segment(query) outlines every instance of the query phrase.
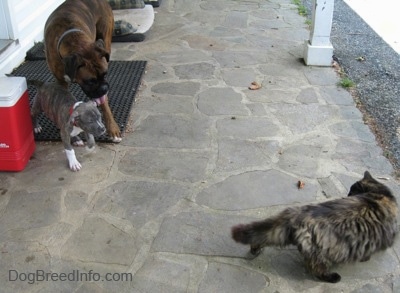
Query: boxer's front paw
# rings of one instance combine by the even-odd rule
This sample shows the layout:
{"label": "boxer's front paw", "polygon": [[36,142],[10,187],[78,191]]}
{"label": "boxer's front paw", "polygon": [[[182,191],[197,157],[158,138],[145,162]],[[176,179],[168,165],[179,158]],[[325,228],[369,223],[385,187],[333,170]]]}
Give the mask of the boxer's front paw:
{"label": "boxer's front paw", "polygon": [[120,143],[122,140],[121,133],[119,128],[117,124],[114,122],[115,123],[110,123],[106,126],[108,134],[110,137],[112,141],[112,142],[116,143]]}
{"label": "boxer's front paw", "polygon": [[75,172],[80,170],[82,167],[78,160],[77,159],[75,155],[75,153],[73,149],[69,150],[65,149],[67,150],[65,150],[69,165],[69,168],[73,171]]}
{"label": "boxer's front paw", "polygon": [[120,143],[122,141],[122,137],[112,137],[111,140],[112,138],[112,142],[116,143]]}

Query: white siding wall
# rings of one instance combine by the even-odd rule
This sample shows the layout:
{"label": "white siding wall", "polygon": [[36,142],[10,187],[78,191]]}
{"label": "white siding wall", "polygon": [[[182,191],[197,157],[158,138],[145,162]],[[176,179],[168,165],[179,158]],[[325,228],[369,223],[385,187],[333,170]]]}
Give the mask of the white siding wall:
{"label": "white siding wall", "polygon": [[8,1],[10,17],[10,21],[12,28],[12,39],[17,40],[16,45],[5,59],[0,62],[0,76],[11,72],[12,70],[23,62],[27,51],[34,45],[34,43],[43,40],[43,35],[44,25],[48,17],[55,8],[61,4],[65,0],[18,0],[0,0],[3,1]]}

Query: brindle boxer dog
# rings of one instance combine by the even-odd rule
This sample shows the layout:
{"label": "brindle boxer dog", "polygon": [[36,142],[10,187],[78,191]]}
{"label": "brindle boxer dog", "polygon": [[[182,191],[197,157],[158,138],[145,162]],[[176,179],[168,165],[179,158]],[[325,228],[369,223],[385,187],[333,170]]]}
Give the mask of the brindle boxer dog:
{"label": "brindle boxer dog", "polygon": [[109,90],[109,85],[106,78],[111,49],[112,32],[114,27],[114,20],[111,8],[106,0],[65,0],[49,17],[45,25],[44,38],[47,63],[49,68],[57,80],[67,88],[69,82],[74,82],[78,83],[86,95],[91,98],[96,100],[102,109],[106,127],[109,135],[114,142],[121,142],[121,136],[120,129],[115,121],[109,106],[107,94]]}

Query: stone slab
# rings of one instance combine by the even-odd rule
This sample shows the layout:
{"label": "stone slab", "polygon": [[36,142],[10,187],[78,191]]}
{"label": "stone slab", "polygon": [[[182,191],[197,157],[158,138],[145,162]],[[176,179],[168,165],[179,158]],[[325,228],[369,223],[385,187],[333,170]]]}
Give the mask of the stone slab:
{"label": "stone slab", "polygon": [[304,90],[303,88],[296,98],[297,101],[301,103],[308,104],[313,103],[317,103],[318,101],[318,96],[316,93],[315,88],[305,88]]}
{"label": "stone slab", "polygon": [[245,106],[242,102],[242,96],[230,88],[212,88],[200,93],[198,96],[197,105],[199,110],[203,113],[210,116],[223,115],[248,115],[248,111]]}
{"label": "stone slab", "polygon": [[55,189],[49,189],[45,191],[35,192],[31,193],[25,190],[12,193],[5,210],[2,214],[0,225],[2,233],[9,230],[27,230],[49,226],[60,220],[61,216],[61,197],[63,192],[61,188],[57,188]]}
{"label": "stone slab", "polygon": [[269,281],[266,276],[254,271],[246,269],[240,266],[211,262],[208,267],[206,274],[199,287],[199,293],[218,292],[244,292],[253,293],[260,292],[266,288]]}
{"label": "stone slab", "polygon": [[328,104],[337,105],[345,105],[350,106],[350,105],[354,106],[356,104],[355,103],[352,97],[349,92],[344,89],[337,86],[331,86],[329,87],[321,87],[320,92],[322,98],[325,99]]}
{"label": "stone slab", "polygon": [[209,55],[203,52],[180,50],[181,51],[175,51],[171,50],[167,52],[163,52],[163,54],[153,53],[147,54],[148,58],[155,60],[161,63],[170,64],[179,64],[188,63],[203,62],[208,61],[210,60]]}
{"label": "stone slab", "polygon": [[209,129],[211,124],[208,120],[201,117],[191,116],[190,117],[173,115],[151,115],[144,119],[135,129],[135,135],[128,137],[121,142],[126,145],[131,145],[139,147],[151,147],[174,148],[181,148],[202,149],[208,147],[210,143]]}
{"label": "stone slab", "polygon": [[85,219],[81,227],[77,229],[62,247],[62,258],[69,260],[73,260],[85,263],[113,264],[125,268],[131,265],[134,259],[138,249],[135,244],[134,237],[120,229],[100,218],[93,217]]}
{"label": "stone slab", "polygon": [[215,67],[216,66],[210,63],[202,62],[203,63],[198,63],[183,65],[178,65],[173,67],[175,72],[175,75],[181,79],[198,79],[202,80],[215,78],[214,77]]}
{"label": "stone slab", "polygon": [[234,211],[235,210],[242,210],[260,208],[283,204],[306,203],[312,201],[316,198],[317,187],[308,181],[305,189],[298,190],[297,186],[298,178],[286,174],[275,170],[268,170],[266,171],[257,171],[247,172],[237,175],[231,176],[220,182],[210,186],[199,193],[196,198],[197,203],[213,209]]}
{"label": "stone slab", "polygon": [[[61,188],[73,185],[82,185],[102,182],[107,176],[108,170],[112,164],[114,157],[114,153],[102,145],[97,145],[93,151],[89,152],[83,147],[76,147],[74,148],[77,159],[82,165],[82,169],[78,172],[73,172],[69,169],[67,159],[61,142],[42,142],[40,148],[37,148],[33,157],[22,173],[13,173],[14,181],[15,186],[23,186],[28,182],[32,183],[34,191],[51,188]],[[49,176],[49,169],[52,169]]]}
{"label": "stone slab", "polygon": [[234,52],[228,51],[230,52],[213,52],[213,56],[222,68],[231,68],[247,67],[253,65],[257,65],[261,63],[265,63],[268,57],[263,53],[241,51],[243,52]]}
{"label": "stone slab", "polygon": [[134,153],[126,153],[122,159],[118,167],[121,172],[129,176],[135,176],[167,180],[176,180],[186,182],[193,182],[200,181],[205,176],[206,170],[210,155],[207,153],[183,152],[168,152],[156,150],[145,150]]}
{"label": "stone slab", "polygon": [[209,256],[241,256],[245,255],[249,248],[244,245],[237,244],[231,238],[230,230],[232,226],[245,222],[249,222],[251,219],[246,217],[230,216],[205,212],[181,212],[175,216],[165,218],[153,243],[151,250],[155,252],[170,252],[178,254],[191,254]]}
{"label": "stone slab", "polygon": [[269,110],[269,104],[289,104],[291,103],[298,104],[296,99],[297,95],[301,92],[297,89],[271,89],[267,87],[262,86],[262,88],[258,90],[250,91],[247,89],[243,91],[246,95],[246,98],[251,101],[254,102],[264,103]]}
{"label": "stone slab", "polygon": [[294,145],[289,147],[282,150],[282,154],[279,159],[278,166],[287,172],[290,172],[296,174],[301,177],[305,177],[310,178],[320,177],[322,174],[319,173],[319,164],[318,159],[324,155],[320,146],[306,145]]}
{"label": "stone slab", "polygon": [[180,200],[185,197],[189,196],[190,192],[187,188],[171,183],[157,183],[142,181],[126,182],[128,181],[121,181],[113,184],[97,193],[93,209],[95,212],[108,215],[130,221],[134,227],[138,229],[148,222],[153,220],[162,215],[166,212]]}
{"label": "stone slab", "polygon": [[221,71],[223,79],[228,86],[237,87],[241,87],[248,88],[251,84],[253,82],[258,80],[257,74],[254,69],[244,68],[235,68],[231,69],[224,69]]}
{"label": "stone slab", "polygon": [[224,25],[228,27],[241,28],[245,28],[247,27],[248,17],[247,13],[238,11],[233,11],[228,13],[225,19]]}
{"label": "stone slab", "polygon": [[330,86],[338,83],[339,79],[337,75],[332,69],[333,68],[325,67],[327,68],[321,67],[305,67],[304,69],[304,73],[311,85],[322,86]]}
{"label": "stone slab", "polygon": [[217,127],[218,133],[220,137],[230,137],[244,139],[268,138],[275,137],[279,131],[279,127],[273,123],[270,119],[263,117],[253,117],[252,119],[242,118],[231,117],[217,121]]}
{"label": "stone slab", "polygon": [[263,167],[270,166],[272,158],[278,154],[279,150],[279,142],[274,140],[268,141],[256,141],[235,139],[223,138],[218,141],[218,158],[216,164],[216,171],[228,171],[239,170],[245,168]]}
{"label": "stone slab", "polygon": [[193,96],[197,93],[200,88],[200,84],[196,82],[187,81],[185,82],[178,82],[180,83],[173,82],[169,82],[159,83],[151,88],[152,92],[156,93],[165,94],[175,95],[188,96]]}
{"label": "stone slab", "polygon": [[178,96],[162,94],[154,94],[150,97],[147,97],[144,99],[137,101],[135,106],[135,110],[138,114],[142,111],[148,111],[152,113],[167,114],[192,114],[195,108],[194,105],[194,98],[189,96]]}
{"label": "stone slab", "polygon": [[335,124],[329,127],[330,130],[333,134],[349,138],[358,138],[363,141],[368,142],[375,142],[375,138],[374,136],[369,129],[368,126],[363,123],[358,121],[354,121],[346,122],[343,121]]}
{"label": "stone slab", "polygon": [[35,275],[36,271],[51,272],[51,256],[45,246],[35,241],[23,242],[17,242],[1,242],[0,245],[1,253],[0,257],[1,263],[0,271],[2,283],[1,288],[1,292],[32,292],[32,287],[36,290],[43,290],[47,286],[45,282],[36,281]]}
{"label": "stone slab", "polygon": [[334,119],[336,110],[335,108],[327,106],[322,106],[318,104],[303,104],[299,105],[285,104],[278,103],[280,104],[274,104],[269,106],[277,117],[281,124],[287,126],[294,134],[303,133],[314,131],[318,129],[322,125],[329,122],[330,120]]}
{"label": "stone slab", "polygon": [[190,267],[178,263],[156,258],[149,258],[146,262],[135,275],[131,286],[134,293],[135,292],[148,292],[150,287],[152,293],[161,293],[168,292],[185,293],[189,284],[191,274]]}

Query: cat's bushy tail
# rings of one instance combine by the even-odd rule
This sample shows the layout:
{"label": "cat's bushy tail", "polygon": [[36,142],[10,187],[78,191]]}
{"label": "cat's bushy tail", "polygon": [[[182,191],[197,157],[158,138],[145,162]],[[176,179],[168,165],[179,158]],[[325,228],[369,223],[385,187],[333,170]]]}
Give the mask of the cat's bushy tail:
{"label": "cat's bushy tail", "polygon": [[290,221],[292,214],[287,210],[274,217],[265,219],[264,221],[253,222],[249,224],[242,224],[232,227],[231,234],[232,232],[232,238],[237,242],[244,244],[250,244],[252,248],[260,248],[264,246],[285,246],[293,243],[293,230]]}

